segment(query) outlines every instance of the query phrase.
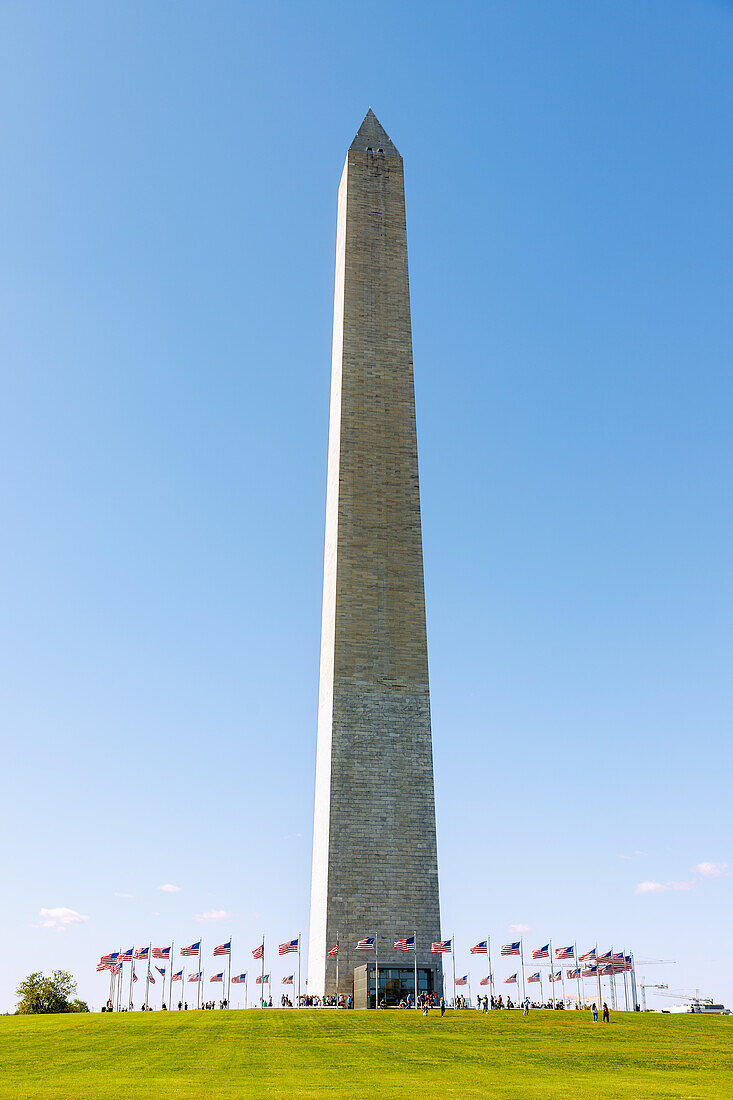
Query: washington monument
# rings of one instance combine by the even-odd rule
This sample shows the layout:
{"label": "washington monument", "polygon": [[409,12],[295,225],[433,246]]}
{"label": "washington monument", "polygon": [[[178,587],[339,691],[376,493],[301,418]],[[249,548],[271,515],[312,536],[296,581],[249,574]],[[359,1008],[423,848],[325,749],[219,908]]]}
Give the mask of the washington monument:
{"label": "washington monument", "polygon": [[380,976],[379,997],[390,1000],[413,988],[414,955],[393,949],[394,941],[416,936],[419,989],[441,991],[441,956],[430,949],[440,937],[440,920],[429,689],[403,172],[403,158],[370,109],[348,151],[338,193],[338,203],[325,547],[308,981],[309,995],[356,994],[356,1003],[374,980],[375,954],[355,950],[358,940],[376,938]]}

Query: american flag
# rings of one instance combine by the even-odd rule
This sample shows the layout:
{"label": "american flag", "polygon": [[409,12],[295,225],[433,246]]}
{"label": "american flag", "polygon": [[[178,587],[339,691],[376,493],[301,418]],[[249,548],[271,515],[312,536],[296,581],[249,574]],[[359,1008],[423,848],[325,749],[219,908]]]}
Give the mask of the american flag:
{"label": "american flag", "polygon": [[278,950],[280,955],[284,955],[290,953],[297,953],[299,948],[299,941],[297,938],[290,941],[280,944]]}
{"label": "american flag", "polygon": [[374,938],[367,938],[359,941],[356,946],[356,951],[375,951],[375,942]]}
{"label": "american flag", "polygon": [[112,967],[112,973],[115,974],[120,974],[122,970],[122,967],[120,963],[114,963]]}
{"label": "american flag", "polygon": [[432,953],[450,953],[452,949],[452,942],[449,938],[448,940],[437,941],[432,943],[431,948]]}
{"label": "american flag", "polygon": [[233,983],[240,984],[246,982],[246,973],[242,973],[231,978]]}
{"label": "american flag", "polygon": [[606,975],[613,975],[616,971],[612,964],[607,964],[600,967],[600,974],[605,976]]}
{"label": "american flag", "polygon": [[540,971],[530,975],[526,979],[528,983],[535,983],[540,981]]}
{"label": "american flag", "polygon": [[606,963],[612,961],[612,953],[610,950],[598,956],[598,961]]}
{"label": "american flag", "polygon": [[171,947],[160,948],[156,947],[152,949],[152,957],[158,959],[163,959],[168,960],[170,956]]}
{"label": "american flag", "polygon": [[97,972],[105,971],[106,970],[111,969],[113,965],[111,961],[101,961],[97,966]]}
{"label": "american flag", "polygon": [[582,969],[582,977],[593,977],[597,975],[598,971],[597,965],[595,965]]}
{"label": "american flag", "polygon": [[576,968],[572,969],[568,969],[566,972],[568,979],[575,979],[581,977],[581,972],[580,968]]}
{"label": "american flag", "polygon": [[183,975],[183,969],[171,975],[171,981],[182,981]]}
{"label": "american flag", "polygon": [[264,957],[264,942],[257,947],[258,948],[253,949],[252,954],[254,959],[260,959]]}
{"label": "american flag", "polygon": [[579,956],[579,961],[594,961],[596,958],[596,950],[595,948]]}
{"label": "american flag", "polygon": [[613,959],[614,965],[619,965],[624,969],[625,962],[625,958],[623,953],[613,953]]}
{"label": "american flag", "polygon": [[155,980],[154,977],[151,972],[148,972],[147,977],[148,982],[152,983],[150,984],[155,984]]}
{"label": "american flag", "polygon": [[138,981],[138,977],[133,971],[132,978],[133,983],[137,982]]}
{"label": "american flag", "polygon": [[533,960],[537,960],[549,957],[549,942],[548,944],[540,948],[533,951],[532,956]]}
{"label": "american flag", "polygon": [[455,986],[463,986],[467,985],[468,981],[468,975],[463,976],[455,979]]}
{"label": "american flag", "polygon": [[574,944],[566,947],[561,947],[555,948],[555,957],[557,961],[574,959]]}
{"label": "american flag", "polygon": [[481,979],[480,984],[482,986],[486,986],[490,984],[491,980],[491,977],[492,976],[488,975]]}
{"label": "american flag", "polygon": [[147,960],[148,957],[149,947],[139,948],[134,954],[134,958],[137,960]]}
{"label": "american flag", "polygon": [[294,976],[290,975],[282,979],[282,985],[294,985]]}
{"label": "american flag", "polygon": [[501,947],[501,955],[503,956],[520,955],[520,941],[516,941],[505,945]]}
{"label": "american flag", "polygon": [[266,975],[261,975],[256,977],[256,984],[269,984],[270,978],[269,974],[264,974]]}
{"label": "american flag", "polygon": [[469,950],[471,954],[487,954],[487,941],[481,941]]}
{"label": "american flag", "polygon": [[562,971],[560,970],[556,972],[551,971],[549,975],[549,980],[552,982],[562,981]]}
{"label": "american flag", "polygon": [[188,976],[187,981],[190,982],[199,982],[201,979],[201,972],[197,972],[192,974]]}
{"label": "american flag", "polygon": [[517,984],[517,972],[506,979],[505,980],[504,984]]}
{"label": "american flag", "polygon": [[414,935],[405,939],[401,939],[394,942],[394,949],[400,951],[415,951],[415,937]]}
{"label": "american flag", "polygon": [[201,941],[197,941],[191,945],[180,950],[180,954],[182,957],[199,956]]}
{"label": "american flag", "polygon": [[338,955],[339,948],[337,943],[335,946],[330,949],[327,953],[329,957]]}
{"label": "american flag", "polygon": [[166,973],[166,969],[156,966],[155,968],[162,977],[164,978]]}
{"label": "american flag", "polygon": [[210,982],[223,982],[223,976],[224,978],[223,972],[217,973],[219,974],[214,975],[210,978]]}
{"label": "american flag", "polygon": [[213,956],[229,956],[231,953],[231,941],[223,944],[216,947],[213,952]]}
{"label": "american flag", "polygon": [[119,955],[119,962],[122,963],[127,962],[131,962],[133,958],[134,954],[134,948],[131,948],[124,952]]}
{"label": "american flag", "polygon": [[111,963],[115,961],[119,956],[119,952],[115,952],[101,957],[100,962],[107,962]]}

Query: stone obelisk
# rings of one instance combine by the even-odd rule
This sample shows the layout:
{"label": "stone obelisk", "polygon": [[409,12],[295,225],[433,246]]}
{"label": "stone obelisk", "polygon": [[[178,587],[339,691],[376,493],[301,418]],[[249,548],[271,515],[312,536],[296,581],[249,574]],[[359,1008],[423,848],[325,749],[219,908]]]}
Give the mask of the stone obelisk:
{"label": "stone obelisk", "polygon": [[338,993],[352,993],[355,967],[375,959],[354,949],[359,940],[378,936],[379,968],[413,968],[413,955],[393,950],[394,941],[416,934],[418,968],[431,968],[434,986],[440,993],[441,957],[431,952],[431,943],[440,938],[440,923],[428,669],[404,191],[403,160],[392,141],[370,109],[348,151],[339,188],[325,546],[308,983],[309,994],[336,993],[336,958],[327,954],[339,938]]}

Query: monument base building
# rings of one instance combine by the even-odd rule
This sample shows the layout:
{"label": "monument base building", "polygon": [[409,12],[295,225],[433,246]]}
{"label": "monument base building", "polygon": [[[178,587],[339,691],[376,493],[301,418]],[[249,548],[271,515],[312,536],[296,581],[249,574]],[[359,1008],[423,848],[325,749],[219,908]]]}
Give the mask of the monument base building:
{"label": "monument base building", "polygon": [[[403,161],[397,149],[370,109],[348,151],[339,189],[333,339],[308,984],[310,995],[357,994],[360,1003],[374,1002],[374,971],[379,960],[379,999],[389,1003],[414,990],[414,964],[425,991],[442,993],[442,958],[430,948],[440,937],[440,923],[431,729],[404,192]],[[394,943],[414,936],[415,952],[395,949]],[[358,942],[373,939],[375,951],[357,951]]]}

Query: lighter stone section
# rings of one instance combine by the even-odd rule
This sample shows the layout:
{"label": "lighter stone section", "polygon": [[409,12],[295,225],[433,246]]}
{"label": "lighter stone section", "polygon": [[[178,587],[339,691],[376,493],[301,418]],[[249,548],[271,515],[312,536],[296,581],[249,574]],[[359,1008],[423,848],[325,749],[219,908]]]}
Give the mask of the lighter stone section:
{"label": "lighter stone section", "polygon": [[336,964],[326,953],[340,935],[338,992],[353,992],[353,968],[366,958],[353,950],[358,939],[378,934],[380,966],[411,966],[413,956],[393,951],[393,940],[417,933],[418,965],[440,969],[440,958],[429,951],[440,932],[432,752],[402,158],[371,110],[349,149],[339,189],[317,757],[308,985],[309,994],[336,993]]}

